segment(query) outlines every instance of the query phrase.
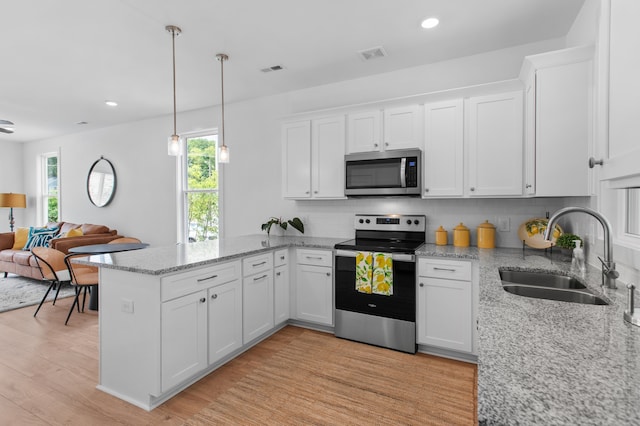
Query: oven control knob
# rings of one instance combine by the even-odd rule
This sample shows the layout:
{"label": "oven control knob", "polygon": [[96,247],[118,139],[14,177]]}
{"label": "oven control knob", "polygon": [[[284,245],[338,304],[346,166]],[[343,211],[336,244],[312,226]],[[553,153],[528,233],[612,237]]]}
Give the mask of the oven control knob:
{"label": "oven control knob", "polygon": [[407,225],[411,225],[412,221],[411,220],[407,220]]}
{"label": "oven control knob", "polygon": [[417,225],[420,223],[419,220],[414,220],[414,224]]}
{"label": "oven control knob", "polygon": [[361,224],[365,221],[363,219],[359,219],[359,223]]}
{"label": "oven control knob", "polygon": [[368,225],[370,223],[370,219],[366,219],[365,221]]}

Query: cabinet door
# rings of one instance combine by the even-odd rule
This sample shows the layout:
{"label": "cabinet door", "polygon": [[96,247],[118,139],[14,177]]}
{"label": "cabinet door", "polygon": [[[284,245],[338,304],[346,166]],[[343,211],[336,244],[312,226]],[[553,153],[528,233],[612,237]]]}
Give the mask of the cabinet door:
{"label": "cabinet door", "polygon": [[523,167],[523,106],[522,91],[501,94],[477,97],[468,99],[469,122],[468,127],[468,167],[469,171],[468,196],[511,196],[522,195]]}
{"label": "cabinet door", "polygon": [[464,159],[463,154],[463,133],[464,127],[463,102],[461,98],[449,101],[427,104],[425,106],[425,138],[424,161],[424,197],[463,196]]}
{"label": "cabinet door", "polygon": [[274,269],[274,312],[275,324],[279,324],[290,319],[290,299],[289,274],[288,265],[282,265]]}
{"label": "cabinet door", "polygon": [[347,139],[347,149],[348,153],[366,152],[377,151],[381,150],[381,111],[370,111],[361,113],[349,114],[348,118]]}
{"label": "cabinet door", "polygon": [[525,83],[525,114],[524,129],[525,163],[524,167],[525,177],[524,181],[525,185],[524,192],[527,195],[534,195],[536,192],[536,118],[535,72],[531,74]]}
{"label": "cabinet door", "polygon": [[472,330],[472,286],[470,281],[462,281],[434,278],[420,277],[418,293],[418,343],[430,345],[442,348],[465,352],[471,352],[473,335]]}
{"label": "cabinet door", "polygon": [[289,123],[282,125],[283,172],[283,196],[286,198],[309,198],[311,195],[311,126],[310,121],[301,121],[303,122]]}
{"label": "cabinet door", "polygon": [[216,362],[241,347],[243,343],[242,316],[242,284],[240,280],[236,280],[229,283],[208,289],[209,311],[208,323],[209,341],[209,364]]}
{"label": "cabinet door", "polygon": [[384,131],[384,140],[383,149],[388,150],[418,148],[422,147],[422,141],[420,107],[417,105],[405,106],[407,107],[389,108],[384,110],[384,119],[383,123]]}
{"label": "cabinet door", "polygon": [[592,61],[586,61],[540,69],[536,74],[536,196],[590,196],[588,163],[592,121],[591,104],[591,77]]}
{"label": "cabinet door", "polygon": [[308,321],[331,326],[333,325],[333,300],[332,269],[327,267],[304,265],[297,265],[296,272],[296,318],[300,320]]}
{"label": "cabinet door", "polygon": [[345,151],[345,116],[314,120],[312,124],[312,198],[344,198],[345,180],[344,155]]}
{"label": "cabinet door", "polygon": [[166,302],[162,303],[161,322],[162,337],[161,350],[162,377],[161,382],[162,393],[166,391],[207,367],[207,291],[203,290]]}
{"label": "cabinet door", "polygon": [[269,271],[245,278],[243,281],[243,342],[245,344],[258,337],[269,330],[274,327],[273,270]]}

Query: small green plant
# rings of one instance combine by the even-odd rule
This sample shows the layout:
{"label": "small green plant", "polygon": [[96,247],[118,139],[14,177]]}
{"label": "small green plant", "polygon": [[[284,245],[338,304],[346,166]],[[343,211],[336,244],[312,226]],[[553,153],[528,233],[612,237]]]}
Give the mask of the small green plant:
{"label": "small green plant", "polygon": [[302,221],[298,217],[294,217],[293,219],[288,220],[284,220],[281,218],[271,217],[267,222],[262,224],[261,227],[262,230],[267,232],[267,235],[269,235],[272,225],[279,225],[283,230],[287,229],[289,225],[300,232],[300,233],[304,233],[304,225]]}
{"label": "small green plant", "polygon": [[[574,249],[575,247],[574,240],[580,240],[583,244],[583,240],[577,235],[568,233],[564,233],[557,238],[556,242],[556,246],[561,248],[570,249]],[[584,246],[584,244],[581,245]]]}

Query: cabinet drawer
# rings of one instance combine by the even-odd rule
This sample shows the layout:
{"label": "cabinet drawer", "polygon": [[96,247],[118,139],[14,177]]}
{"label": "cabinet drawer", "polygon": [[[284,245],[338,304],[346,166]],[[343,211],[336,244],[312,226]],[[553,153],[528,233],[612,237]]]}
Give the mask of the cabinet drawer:
{"label": "cabinet drawer", "polygon": [[197,291],[235,280],[240,278],[240,261],[235,261],[184,273],[166,277],[161,279],[161,293],[162,301],[166,301]]}
{"label": "cabinet drawer", "polygon": [[298,249],[296,252],[297,259],[297,263],[307,265],[323,266],[332,267],[332,251],[316,250]]}
{"label": "cabinet drawer", "polygon": [[419,275],[421,276],[438,278],[471,281],[471,262],[463,261],[455,261],[451,260],[426,258],[419,258]]}
{"label": "cabinet drawer", "polygon": [[243,276],[245,277],[253,275],[262,272],[267,271],[271,269],[273,265],[273,256],[272,252],[264,253],[264,254],[248,257],[242,260],[243,272]]}
{"label": "cabinet drawer", "polygon": [[288,255],[289,251],[288,249],[281,249],[283,250],[278,250],[274,252],[274,266],[276,267],[287,264],[288,263],[289,253]]}

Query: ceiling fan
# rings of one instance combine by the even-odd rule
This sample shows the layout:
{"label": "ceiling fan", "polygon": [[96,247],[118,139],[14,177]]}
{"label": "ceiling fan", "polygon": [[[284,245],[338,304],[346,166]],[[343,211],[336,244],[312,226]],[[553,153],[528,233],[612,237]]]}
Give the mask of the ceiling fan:
{"label": "ceiling fan", "polygon": [[0,133],[5,133],[9,134],[14,133],[14,132],[13,128],[7,127],[4,126],[13,126],[14,124],[13,122],[6,120],[4,120],[0,119]]}

